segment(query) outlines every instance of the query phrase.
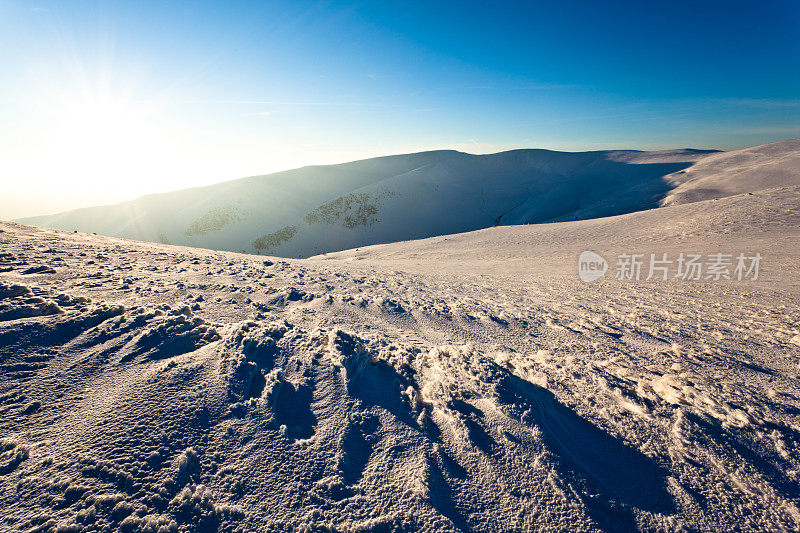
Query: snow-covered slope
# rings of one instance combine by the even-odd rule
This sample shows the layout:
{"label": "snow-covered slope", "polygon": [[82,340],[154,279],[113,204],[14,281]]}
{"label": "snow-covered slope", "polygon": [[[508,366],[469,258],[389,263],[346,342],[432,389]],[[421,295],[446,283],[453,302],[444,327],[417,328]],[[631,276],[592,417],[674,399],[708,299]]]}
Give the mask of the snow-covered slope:
{"label": "snow-covered slope", "polygon": [[519,150],[488,155],[473,155],[452,151],[438,151],[377,158],[339,165],[310,167],[264,176],[253,177],[206,187],[150,196],[118,205],[84,209],[56,215],[23,219],[23,223],[157,242],[225,250],[298,257],[380,243],[461,232],[500,225],[580,219],[619,214],[655,207],[671,189],[664,177],[708,156],[710,152],[687,150],[660,152],[619,151],[568,153],[543,150]]}
{"label": "snow-covered slope", "polygon": [[[168,246],[0,222],[0,530],[19,531],[791,531],[800,530],[800,201],[800,187],[780,181],[775,188],[597,220],[490,228],[464,234],[369,247],[301,261]],[[610,260],[624,254],[762,254],[759,278],[615,280],[612,267],[605,278],[585,284],[577,276],[578,253],[590,248]]]}
{"label": "snow-covered slope", "polygon": [[693,202],[790,185],[800,185],[800,138],[729,152],[709,155],[688,169],[676,172],[665,179],[672,190],[661,202],[661,206]]}

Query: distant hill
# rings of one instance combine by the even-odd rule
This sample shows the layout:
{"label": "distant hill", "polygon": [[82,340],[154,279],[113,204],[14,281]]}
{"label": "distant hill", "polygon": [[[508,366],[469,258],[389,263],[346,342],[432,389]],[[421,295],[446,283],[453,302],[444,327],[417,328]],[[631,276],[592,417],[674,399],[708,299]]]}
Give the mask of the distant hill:
{"label": "distant hill", "polygon": [[691,167],[668,176],[666,180],[671,189],[670,193],[662,200],[661,205],[681,204],[774,188],[800,185],[800,138],[733,151],[717,153],[704,158]]}
{"label": "distant hill", "polygon": [[622,214],[674,203],[683,203],[760,188],[800,183],[800,139],[730,152],[697,150],[560,152],[544,150],[518,150],[486,155],[474,155],[453,151],[436,151],[381,157],[336,165],[308,167],[141,198],[116,205],[87,208],[49,216],[31,217],[17,220],[27,224],[180,245],[292,257],[302,257],[374,244],[463,232],[494,226],[585,219]]}

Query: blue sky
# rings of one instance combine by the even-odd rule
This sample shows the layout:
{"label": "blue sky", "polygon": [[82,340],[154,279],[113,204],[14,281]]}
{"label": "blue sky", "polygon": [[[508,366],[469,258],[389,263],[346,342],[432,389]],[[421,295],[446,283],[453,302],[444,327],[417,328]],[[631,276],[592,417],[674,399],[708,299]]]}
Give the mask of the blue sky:
{"label": "blue sky", "polygon": [[0,200],[0,218],[44,213],[306,165],[332,163],[385,154],[444,148],[481,153],[524,147],[572,150],[689,147],[731,149],[800,136],[800,3],[795,0],[750,2],[618,1],[506,2],[134,2],[0,1],[0,173],[7,193]]}

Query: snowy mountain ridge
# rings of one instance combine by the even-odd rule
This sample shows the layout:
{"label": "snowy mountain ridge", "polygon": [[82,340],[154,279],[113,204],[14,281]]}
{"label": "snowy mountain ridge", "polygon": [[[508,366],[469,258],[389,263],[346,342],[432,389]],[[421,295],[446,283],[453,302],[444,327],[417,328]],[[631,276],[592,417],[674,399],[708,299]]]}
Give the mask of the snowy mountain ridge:
{"label": "snowy mountain ridge", "polygon": [[[289,257],[301,257],[381,243],[387,243],[470,231],[494,226],[590,219],[644,210],[666,204],[682,203],[742,192],[752,185],[747,169],[768,163],[775,180],[790,176],[798,184],[797,165],[800,141],[794,140],[731,152],[719,152],[687,149],[651,152],[629,151],[563,152],[543,150],[518,150],[478,156],[454,151],[435,151],[375,158],[335,165],[309,167],[140,198],[120,205],[88,208],[54,215],[20,219],[22,223],[170,244]],[[728,175],[733,167],[742,170],[730,186],[713,182],[713,175]],[[769,178],[759,186],[769,187]]]}

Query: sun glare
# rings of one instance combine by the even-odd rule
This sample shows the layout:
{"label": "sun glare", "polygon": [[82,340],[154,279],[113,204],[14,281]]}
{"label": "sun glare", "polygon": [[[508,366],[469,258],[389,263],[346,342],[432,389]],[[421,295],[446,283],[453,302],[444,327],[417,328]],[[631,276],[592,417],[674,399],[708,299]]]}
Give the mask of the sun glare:
{"label": "sun glare", "polygon": [[146,118],[142,112],[123,102],[107,101],[98,102],[80,102],[64,110],[61,120],[62,126],[62,140],[66,146],[80,153],[87,149],[91,150],[102,157],[122,151],[135,150],[137,146],[146,141],[153,128],[148,124]]}
{"label": "sun glare", "polygon": [[108,180],[121,172],[125,174],[133,167],[139,167],[145,162],[142,158],[149,159],[150,164],[155,163],[152,159],[160,134],[154,117],[143,107],[125,100],[106,97],[93,100],[83,99],[70,101],[64,98],[57,114],[51,138],[52,147],[65,172],[74,174],[83,182],[92,181],[107,184]]}

